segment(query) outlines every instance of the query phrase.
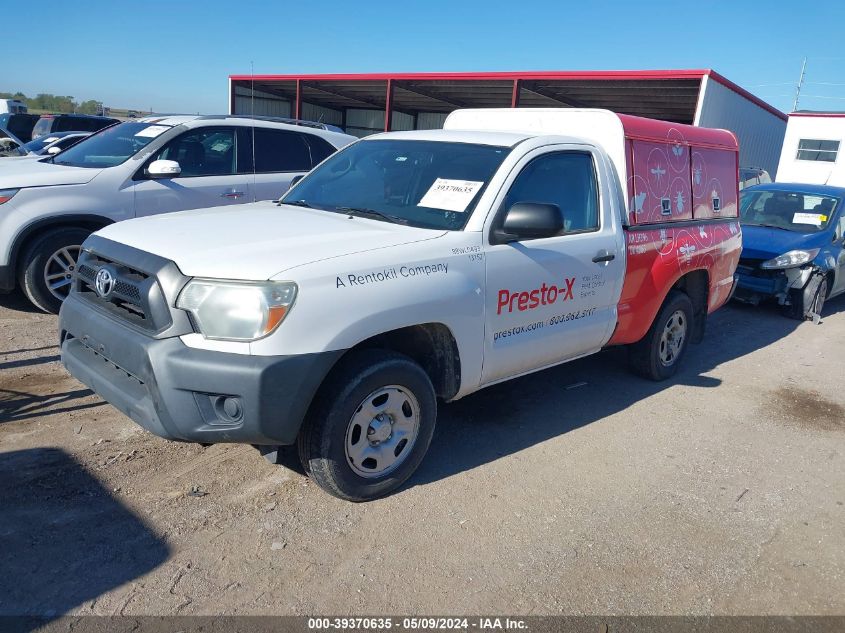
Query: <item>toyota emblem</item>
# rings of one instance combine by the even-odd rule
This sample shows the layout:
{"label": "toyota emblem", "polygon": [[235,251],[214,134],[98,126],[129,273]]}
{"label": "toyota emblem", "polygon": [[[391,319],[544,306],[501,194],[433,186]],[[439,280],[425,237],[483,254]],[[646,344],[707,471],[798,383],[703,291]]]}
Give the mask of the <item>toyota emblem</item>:
{"label": "toyota emblem", "polygon": [[102,268],[97,273],[95,280],[95,288],[99,296],[103,298],[108,297],[114,289],[115,281],[113,274],[107,268]]}

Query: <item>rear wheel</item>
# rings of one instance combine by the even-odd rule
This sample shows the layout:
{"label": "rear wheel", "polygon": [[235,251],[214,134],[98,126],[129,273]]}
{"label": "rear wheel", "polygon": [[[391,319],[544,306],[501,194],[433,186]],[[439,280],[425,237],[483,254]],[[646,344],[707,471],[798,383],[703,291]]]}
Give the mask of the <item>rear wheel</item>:
{"label": "rear wheel", "polygon": [[672,290],[647,333],[641,340],[630,347],[630,359],[633,370],[642,376],[658,381],[666,379],[675,374],[686,351],[692,331],[693,307],[690,298],[683,292]]}
{"label": "rear wheel", "polygon": [[826,299],[828,287],[826,277],[821,273],[815,272],[803,289],[795,289],[790,292],[790,305],[785,306],[785,315],[791,318],[799,320],[814,319],[816,315],[820,316]]}
{"label": "rear wheel", "polygon": [[35,239],[28,247],[23,256],[19,282],[26,296],[34,305],[45,312],[58,313],[62,303],[69,293],[72,279],[81,249],[81,245],[91,232],[86,229],[74,227],[58,227],[45,232]]}
{"label": "rear wheel", "polygon": [[344,359],[317,395],[314,406],[299,436],[298,445],[303,468],[319,486],[334,496],[351,501],[365,501],[390,493],[407,480],[420,464],[429,446],[436,422],[436,397],[431,381],[419,365],[403,355],[383,350],[361,350]]}

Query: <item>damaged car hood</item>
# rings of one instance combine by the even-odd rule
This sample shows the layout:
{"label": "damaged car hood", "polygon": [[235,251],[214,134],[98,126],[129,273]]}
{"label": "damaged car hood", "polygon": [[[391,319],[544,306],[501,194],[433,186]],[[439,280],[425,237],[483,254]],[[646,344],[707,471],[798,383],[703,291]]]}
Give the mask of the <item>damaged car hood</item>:
{"label": "damaged car hood", "polygon": [[819,248],[831,241],[830,231],[823,231],[806,234],[782,229],[742,224],[743,245],[742,258],[768,260],[793,250]]}

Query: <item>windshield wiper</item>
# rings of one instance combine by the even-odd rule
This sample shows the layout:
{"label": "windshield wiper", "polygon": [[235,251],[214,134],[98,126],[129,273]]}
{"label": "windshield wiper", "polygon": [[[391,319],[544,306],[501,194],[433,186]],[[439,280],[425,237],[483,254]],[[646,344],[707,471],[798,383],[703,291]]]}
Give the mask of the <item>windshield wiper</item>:
{"label": "windshield wiper", "polygon": [[288,202],[286,201],[283,202],[281,198],[277,202],[277,206],[286,205],[295,206],[313,209],[316,208],[304,200],[297,200]]}
{"label": "windshield wiper", "polygon": [[336,211],[348,214],[352,216],[368,217],[374,219],[379,219],[388,222],[407,225],[409,221],[398,216],[388,214],[372,209],[340,206],[335,208]]}
{"label": "windshield wiper", "polygon": [[792,232],[792,229],[776,225],[772,225],[756,223],[742,222],[740,223],[749,226],[756,226],[764,228],[780,229],[781,230],[788,231]]}

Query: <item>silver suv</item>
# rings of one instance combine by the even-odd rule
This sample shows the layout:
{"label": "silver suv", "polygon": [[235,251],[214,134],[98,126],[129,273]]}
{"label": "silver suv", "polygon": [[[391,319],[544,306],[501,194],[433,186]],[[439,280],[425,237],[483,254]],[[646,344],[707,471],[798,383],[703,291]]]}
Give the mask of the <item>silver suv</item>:
{"label": "silver suv", "polygon": [[289,188],[293,180],[307,172],[325,158],[356,139],[318,123],[235,115],[148,117],[106,128],[54,157],[42,160],[16,161],[4,165],[0,179],[0,292],[9,292],[18,284],[33,304],[44,311],[57,312],[68,291],[82,242],[90,233],[110,223],[141,216],[278,198]]}

